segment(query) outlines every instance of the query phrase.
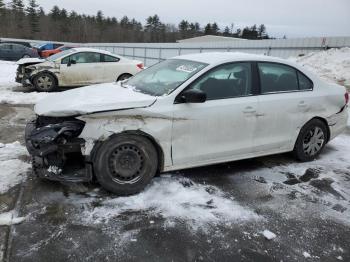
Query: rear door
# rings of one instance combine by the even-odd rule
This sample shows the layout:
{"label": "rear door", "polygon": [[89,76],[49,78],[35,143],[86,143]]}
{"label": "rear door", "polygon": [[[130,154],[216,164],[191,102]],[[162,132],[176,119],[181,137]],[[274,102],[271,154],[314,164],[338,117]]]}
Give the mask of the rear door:
{"label": "rear door", "polygon": [[282,151],[293,150],[295,139],[298,134],[300,129],[307,119],[310,106],[310,101],[312,94],[312,82],[300,72],[294,68],[284,64],[265,62],[258,62],[257,66],[259,74],[261,94],[257,97],[259,101],[257,119],[257,128],[255,132],[254,147],[256,153]]}
{"label": "rear door", "polygon": [[104,79],[104,69],[103,65],[101,61],[101,54],[94,52],[81,52],[69,56],[62,59],[61,63],[60,74],[60,84],[67,86],[77,86],[88,85],[106,82]]}
{"label": "rear door", "polygon": [[116,57],[110,55],[102,54],[102,60],[104,72],[104,78],[105,82],[112,82],[116,81],[119,76],[124,73],[126,73],[125,70],[125,65],[121,62],[120,58]]}

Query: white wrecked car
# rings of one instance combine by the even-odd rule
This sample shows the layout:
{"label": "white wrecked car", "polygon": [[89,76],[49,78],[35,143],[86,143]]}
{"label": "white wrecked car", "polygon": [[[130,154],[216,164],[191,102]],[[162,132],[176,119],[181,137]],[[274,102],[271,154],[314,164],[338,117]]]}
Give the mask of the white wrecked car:
{"label": "white wrecked car", "polygon": [[125,80],[143,69],[143,62],[128,59],[103,50],[87,48],[73,48],[48,57],[47,59],[29,58],[22,59],[17,62],[18,66],[16,78],[16,82],[23,84],[25,86],[34,86],[36,90],[46,92],[57,91],[58,87],[70,87],[112,82]]}
{"label": "white wrecked car", "polygon": [[204,53],[181,56],[166,60],[143,71],[125,82],[92,86],[64,92],[51,96],[38,103],[34,108],[38,118],[27,125],[26,132],[27,147],[33,158],[34,172],[41,177],[62,181],[89,181],[95,179],[106,189],[120,195],[126,195],[136,193],[142,190],[158,172],[176,170],[260,156],[293,151],[296,158],[302,161],[309,161],[315,159],[329,140],[341,133],[346,128],[348,95],[344,87],[326,83],[296,64],[277,58],[237,53]]}

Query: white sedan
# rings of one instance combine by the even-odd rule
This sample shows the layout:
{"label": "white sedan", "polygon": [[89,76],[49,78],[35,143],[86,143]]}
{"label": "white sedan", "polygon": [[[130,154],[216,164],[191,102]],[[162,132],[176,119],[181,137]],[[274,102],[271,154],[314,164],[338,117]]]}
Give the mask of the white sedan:
{"label": "white sedan", "polygon": [[37,91],[44,91],[46,92],[55,91],[60,87],[67,87],[82,86],[101,83],[105,83],[124,80],[134,75],[143,69],[143,63],[139,61],[131,60],[114,54],[110,52],[96,49],[86,48],[72,48],[49,57],[45,59],[22,59],[17,62],[19,66],[17,70],[16,81],[25,85],[31,85],[35,87]]}
{"label": "white sedan", "polygon": [[348,116],[347,111],[348,95],[344,87],[324,82],[315,75],[296,64],[277,58],[237,53],[203,53],[181,56],[166,60],[143,71],[126,81],[119,83],[102,85],[97,88],[93,86],[72,90],[48,97],[35,106],[37,119],[28,124],[26,132],[27,147],[34,160],[35,172],[41,177],[62,181],[89,181],[95,177],[103,187],[119,195],[127,195],[141,191],[150,181],[156,173],[208,165],[230,161],[287,152],[292,152],[299,161],[310,161],[315,159],[329,141],[345,130]]}

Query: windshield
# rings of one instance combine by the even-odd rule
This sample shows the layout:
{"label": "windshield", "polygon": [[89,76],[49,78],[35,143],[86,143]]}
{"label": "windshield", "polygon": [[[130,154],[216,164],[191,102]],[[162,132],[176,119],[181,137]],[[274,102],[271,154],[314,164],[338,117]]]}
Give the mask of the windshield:
{"label": "windshield", "polygon": [[68,49],[70,50],[66,50],[51,56],[46,59],[46,60],[51,62],[55,61],[55,60],[65,56],[67,55],[76,52],[72,49]]}
{"label": "windshield", "polygon": [[151,95],[155,96],[159,96],[168,95],[183,83],[195,74],[204,68],[208,64],[193,61],[178,59],[170,59],[159,63],[151,67],[140,72],[130,79],[122,84],[125,87],[129,87],[133,88],[137,91]]}

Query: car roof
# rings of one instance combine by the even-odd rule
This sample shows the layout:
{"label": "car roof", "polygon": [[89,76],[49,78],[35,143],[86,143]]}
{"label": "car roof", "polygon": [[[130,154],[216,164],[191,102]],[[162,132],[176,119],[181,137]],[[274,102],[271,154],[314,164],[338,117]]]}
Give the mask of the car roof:
{"label": "car roof", "polygon": [[118,56],[115,54],[111,53],[111,52],[99,49],[89,48],[81,47],[77,47],[79,48],[72,48],[72,50],[79,52],[96,52],[104,54],[112,55],[114,56]]}
{"label": "car roof", "polygon": [[207,52],[209,53],[204,53],[188,54],[174,57],[173,59],[182,59],[195,61],[210,64],[218,64],[227,62],[242,61],[265,61],[274,62],[289,63],[285,60],[275,57],[271,57],[271,56],[251,54],[239,52]]}

